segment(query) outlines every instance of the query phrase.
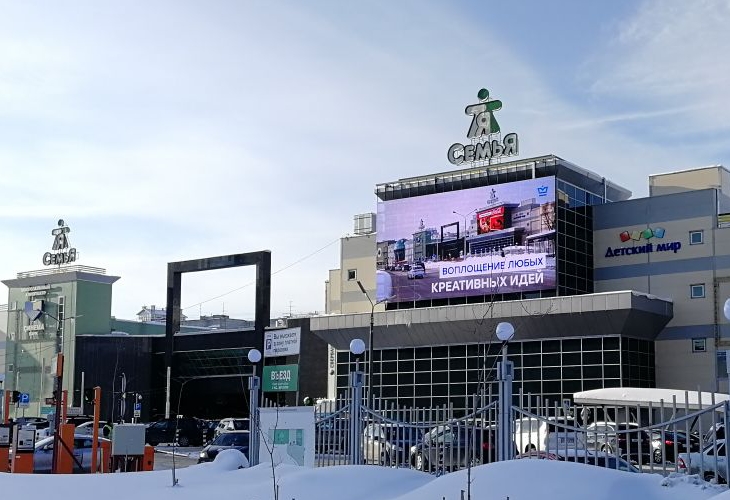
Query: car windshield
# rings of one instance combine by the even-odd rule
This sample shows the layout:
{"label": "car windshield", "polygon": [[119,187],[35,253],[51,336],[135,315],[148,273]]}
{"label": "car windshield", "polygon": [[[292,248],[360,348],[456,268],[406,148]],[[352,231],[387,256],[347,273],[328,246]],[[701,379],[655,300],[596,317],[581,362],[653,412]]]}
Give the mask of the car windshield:
{"label": "car windshield", "polygon": [[249,433],[221,433],[212,443],[213,445],[224,446],[247,446],[249,441]]}
{"label": "car windshield", "polygon": [[233,420],[233,428],[236,430],[249,430],[249,424],[248,426],[249,421],[245,419],[241,419],[239,420]]}

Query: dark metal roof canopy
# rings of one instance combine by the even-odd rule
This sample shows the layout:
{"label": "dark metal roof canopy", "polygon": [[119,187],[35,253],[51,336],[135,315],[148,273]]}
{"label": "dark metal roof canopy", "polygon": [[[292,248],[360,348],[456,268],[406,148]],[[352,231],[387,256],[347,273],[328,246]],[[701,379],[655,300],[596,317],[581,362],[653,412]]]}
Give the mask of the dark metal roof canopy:
{"label": "dark metal roof canopy", "polygon": [[[509,321],[515,326],[515,341],[552,338],[621,335],[653,341],[673,316],[672,301],[633,291],[621,291],[573,296],[450,306],[380,312],[375,314],[374,345],[376,349],[420,346],[496,342],[493,333],[498,322]],[[347,350],[351,340],[357,338],[368,339],[369,313],[322,316],[311,318],[311,331],[339,350]]]}

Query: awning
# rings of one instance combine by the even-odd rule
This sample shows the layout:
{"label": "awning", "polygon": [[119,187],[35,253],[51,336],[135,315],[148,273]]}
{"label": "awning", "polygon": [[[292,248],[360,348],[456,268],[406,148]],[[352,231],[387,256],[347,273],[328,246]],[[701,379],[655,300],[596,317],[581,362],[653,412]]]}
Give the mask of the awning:
{"label": "awning", "polygon": [[730,400],[730,395],[726,394],[672,389],[624,387],[622,388],[608,388],[585,391],[574,393],[573,397],[575,404],[617,406],[634,406],[659,408],[663,405],[667,409],[673,408],[676,400],[677,409],[699,410]]}

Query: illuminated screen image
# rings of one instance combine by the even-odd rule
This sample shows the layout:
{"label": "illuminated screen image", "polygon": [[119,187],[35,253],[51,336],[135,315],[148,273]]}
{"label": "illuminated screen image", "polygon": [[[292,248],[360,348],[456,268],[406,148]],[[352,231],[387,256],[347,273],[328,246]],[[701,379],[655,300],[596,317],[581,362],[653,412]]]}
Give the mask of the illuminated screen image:
{"label": "illuminated screen image", "polygon": [[556,288],[555,245],[555,176],[503,184],[379,202],[377,217],[377,299],[397,302],[544,290]]}

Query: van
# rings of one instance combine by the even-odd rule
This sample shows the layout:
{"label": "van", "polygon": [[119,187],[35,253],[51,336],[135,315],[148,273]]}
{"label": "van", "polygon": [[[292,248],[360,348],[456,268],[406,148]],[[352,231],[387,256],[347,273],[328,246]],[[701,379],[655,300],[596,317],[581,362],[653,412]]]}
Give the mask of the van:
{"label": "van", "polygon": [[521,453],[526,453],[534,450],[557,452],[561,450],[586,450],[585,438],[582,432],[577,432],[571,429],[578,427],[572,417],[541,417],[540,419],[524,417],[516,420],[514,424],[514,439],[517,450]]}

